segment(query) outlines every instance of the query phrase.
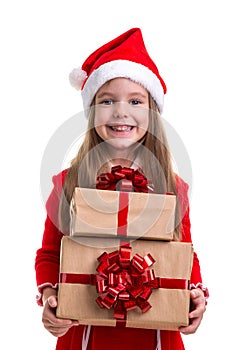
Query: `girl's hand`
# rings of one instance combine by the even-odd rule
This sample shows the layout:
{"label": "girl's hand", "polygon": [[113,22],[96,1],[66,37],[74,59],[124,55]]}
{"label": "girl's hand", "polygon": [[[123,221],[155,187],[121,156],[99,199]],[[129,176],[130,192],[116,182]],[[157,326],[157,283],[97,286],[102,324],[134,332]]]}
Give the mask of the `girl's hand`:
{"label": "girl's hand", "polygon": [[67,319],[61,319],[57,318],[55,313],[57,305],[57,296],[53,294],[48,297],[44,302],[44,308],[42,316],[42,321],[44,325],[44,326],[50,333],[56,337],[60,337],[66,334],[66,333],[72,326],[77,325],[78,325],[78,322]]}
{"label": "girl's hand", "polygon": [[186,335],[189,334],[195,333],[199,326],[202,320],[204,312],[205,312],[206,308],[206,304],[204,294],[202,290],[198,288],[196,289],[191,290],[190,294],[191,300],[191,312],[189,313],[189,317],[190,321],[188,326],[179,328],[179,331]]}

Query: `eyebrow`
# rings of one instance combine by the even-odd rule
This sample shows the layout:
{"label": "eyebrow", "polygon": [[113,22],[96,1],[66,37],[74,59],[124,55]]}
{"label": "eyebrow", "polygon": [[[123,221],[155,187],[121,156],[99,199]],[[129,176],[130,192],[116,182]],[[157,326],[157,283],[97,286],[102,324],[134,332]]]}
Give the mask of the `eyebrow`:
{"label": "eyebrow", "polygon": [[[132,97],[139,96],[143,98],[147,98],[147,95],[137,91],[133,92],[132,92],[128,94],[128,97]],[[116,93],[108,92],[103,91],[103,92],[99,94],[97,93],[96,97],[99,98],[103,98],[105,96],[112,97],[110,96],[115,96],[115,94]]]}

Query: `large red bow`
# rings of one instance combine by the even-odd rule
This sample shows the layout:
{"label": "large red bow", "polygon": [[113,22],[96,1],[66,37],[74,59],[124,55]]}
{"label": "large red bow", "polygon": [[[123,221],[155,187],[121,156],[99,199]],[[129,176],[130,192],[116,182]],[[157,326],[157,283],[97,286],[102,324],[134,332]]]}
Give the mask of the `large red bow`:
{"label": "large red bow", "polygon": [[100,263],[97,268],[98,274],[96,277],[96,282],[97,292],[101,294],[96,300],[100,307],[105,307],[109,309],[112,307],[114,308],[114,317],[119,320],[125,320],[127,311],[131,310],[138,307],[144,312],[148,311],[151,307],[148,299],[152,292],[152,288],[159,288],[159,278],[155,277],[154,269],[147,269],[154,264],[155,260],[149,253],[143,259],[139,254],[135,254],[131,260],[130,257],[132,247],[127,246],[121,246],[120,249],[108,254],[105,252],[97,259]]}
{"label": "large red bow", "polygon": [[96,188],[106,190],[118,190],[132,192],[130,191],[141,192],[153,192],[153,188],[151,183],[149,183],[145,176],[137,169],[137,171],[131,168],[123,167],[119,165],[112,167],[112,168],[110,173],[104,173],[98,176],[97,181]]}

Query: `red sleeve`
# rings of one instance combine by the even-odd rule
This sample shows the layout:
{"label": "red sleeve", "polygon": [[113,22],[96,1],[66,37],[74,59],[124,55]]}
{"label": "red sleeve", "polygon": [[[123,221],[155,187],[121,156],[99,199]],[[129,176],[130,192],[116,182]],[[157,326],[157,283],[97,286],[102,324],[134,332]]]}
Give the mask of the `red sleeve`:
{"label": "red sleeve", "polygon": [[[189,212],[188,188],[188,184],[183,181],[182,179],[177,176],[176,181],[177,179],[177,194],[180,205],[180,209],[182,229],[182,236],[181,241],[186,242],[192,242],[191,231],[191,226]],[[195,284],[202,283],[202,279],[201,274],[199,262],[196,252],[194,252],[193,266],[190,280],[191,284]]]}
{"label": "red sleeve", "polygon": [[37,250],[36,255],[35,262],[36,278],[38,289],[40,294],[37,299],[39,305],[41,305],[41,293],[44,287],[49,286],[56,288],[59,281],[60,250],[60,245],[63,234],[59,231],[58,224],[58,212],[60,195],[66,172],[63,172],[53,177],[53,182],[54,186],[52,191],[46,203],[47,216],[45,222],[44,231],[41,248]]}

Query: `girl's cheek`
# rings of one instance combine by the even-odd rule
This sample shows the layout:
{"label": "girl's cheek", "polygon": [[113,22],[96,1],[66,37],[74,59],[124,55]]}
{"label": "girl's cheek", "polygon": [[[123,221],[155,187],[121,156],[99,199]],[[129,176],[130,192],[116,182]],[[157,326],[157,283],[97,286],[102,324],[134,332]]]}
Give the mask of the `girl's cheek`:
{"label": "girl's cheek", "polygon": [[139,127],[142,131],[147,132],[149,126],[149,122],[145,120],[146,121],[141,123],[140,122]]}
{"label": "girl's cheek", "polygon": [[101,138],[102,136],[102,134],[100,126],[95,126],[95,129],[97,133]]}
{"label": "girl's cheek", "polygon": [[109,118],[107,114],[103,112],[104,113],[97,113],[95,116],[94,124],[96,127],[104,125],[106,125],[108,120],[109,120]]}
{"label": "girl's cheek", "polygon": [[104,125],[104,121],[102,117],[101,119],[101,117],[99,114],[95,116],[94,124],[96,129],[102,125]]}
{"label": "girl's cheek", "polygon": [[106,128],[105,125],[97,125],[99,126],[95,126],[95,129],[97,133],[101,138],[101,139],[105,140],[108,139],[108,133]]}

